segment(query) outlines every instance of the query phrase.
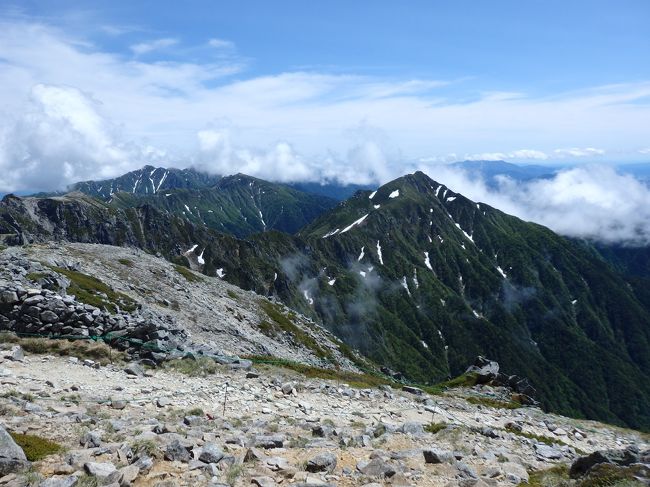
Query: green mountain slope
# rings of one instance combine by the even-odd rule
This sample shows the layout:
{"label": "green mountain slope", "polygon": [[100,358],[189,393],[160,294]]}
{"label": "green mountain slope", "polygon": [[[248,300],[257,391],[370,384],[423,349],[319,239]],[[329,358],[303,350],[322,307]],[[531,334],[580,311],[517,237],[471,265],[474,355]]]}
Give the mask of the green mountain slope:
{"label": "green mountain slope", "polygon": [[81,195],[42,199],[5,197],[0,205],[0,232],[8,243],[56,239],[139,246],[263,294],[274,294],[288,304],[322,321],[328,328],[375,360],[422,382],[434,382],[462,372],[478,353],[497,359],[508,372],[529,377],[545,407],[567,414],[590,417],[650,430],[650,317],[647,307],[622,276],[610,267],[592,247],[560,237],[540,225],[527,223],[455,193],[419,172],[388,183],[375,192],[363,191],[315,219],[294,236],[276,231],[255,234],[244,240],[220,233],[180,215],[148,205],[122,209]]}
{"label": "green mountain slope", "polygon": [[215,230],[241,237],[273,229],[293,233],[336,204],[336,201],[327,197],[302,192],[280,184],[276,184],[241,174],[220,179],[216,184],[208,188],[190,189],[174,189],[146,196],[123,192],[115,193],[110,201],[112,205],[121,208],[135,208],[146,204],[186,219],[198,225],[204,225]]}

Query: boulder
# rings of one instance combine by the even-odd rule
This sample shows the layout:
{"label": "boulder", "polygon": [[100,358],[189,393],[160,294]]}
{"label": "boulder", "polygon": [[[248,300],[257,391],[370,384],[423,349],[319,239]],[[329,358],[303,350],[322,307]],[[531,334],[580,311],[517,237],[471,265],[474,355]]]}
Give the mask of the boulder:
{"label": "boulder", "polygon": [[623,450],[602,450],[594,452],[586,456],[581,457],[574,461],[570,468],[570,476],[574,479],[585,474],[595,465],[603,463],[614,464],[620,466],[626,466],[640,462],[640,456],[639,452],[636,448],[630,447]]}
{"label": "boulder", "polygon": [[191,457],[190,453],[184,446],[180,444],[180,440],[176,439],[169,444],[166,448],[164,454],[165,460],[172,461],[178,461],[186,463],[190,461]]}
{"label": "boulder", "polygon": [[446,463],[450,463],[454,460],[454,456],[451,451],[439,449],[439,448],[432,447],[423,450],[423,455],[426,463],[435,464]]}
{"label": "boulder", "polygon": [[478,356],[473,365],[466,370],[466,373],[471,373],[476,375],[478,383],[486,383],[496,379],[499,374],[499,366],[498,362],[489,360],[482,356]]}
{"label": "boulder", "polygon": [[223,457],[224,459],[225,454],[216,444],[212,443],[206,443],[203,447],[201,452],[199,456],[199,460],[205,463],[218,463]]}
{"label": "boulder", "polygon": [[1,424],[0,426],[0,477],[1,477],[14,472],[18,472],[24,470],[29,467],[30,463],[27,459],[23,451],[15,442]]}
{"label": "boulder", "polygon": [[336,456],[332,453],[326,452],[327,453],[322,453],[314,457],[307,462],[306,469],[309,472],[315,473],[318,472],[331,472],[335,469],[337,464],[337,460]]}

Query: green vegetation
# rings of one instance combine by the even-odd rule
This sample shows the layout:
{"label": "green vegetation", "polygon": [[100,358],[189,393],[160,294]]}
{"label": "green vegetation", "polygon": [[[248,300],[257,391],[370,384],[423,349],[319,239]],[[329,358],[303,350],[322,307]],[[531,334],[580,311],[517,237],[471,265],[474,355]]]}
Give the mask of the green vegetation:
{"label": "green vegetation", "polygon": [[95,277],[84,274],[80,272],[53,266],[52,269],[57,272],[64,275],[72,282],[68,289],[69,293],[75,295],[78,300],[84,303],[100,308],[104,308],[113,313],[117,312],[117,308],[130,312],[135,311],[137,304],[134,300],[125,294],[111,289],[110,287]]}
{"label": "green vegetation", "polygon": [[239,296],[233,291],[229,289],[227,291],[227,295],[232,299],[238,301],[240,300]]}
{"label": "green vegetation", "polygon": [[622,467],[611,464],[600,464],[593,467],[586,476],[578,479],[571,479],[569,476],[569,469],[567,465],[558,465],[546,470],[532,472],[529,477],[529,481],[520,483],[518,487],[642,487],[646,485],[634,478],[635,472],[635,467]]}
{"label": "green vegetation", "polygon": [[129,259],[125,258],[121,258],[117,261],[121,264],[128,267],[132,267],[135,265],[133,261]]}
{"label": "green vegetation", "polygon": [[198,357],[196,358],[189,358],[177,359],[165,362],[164,367],[192,377],[199,377],[211,375],[215,373],[219,370],[218,364],[212,359],[208,357]]}
{"label": "green vegetation", "polygon": [[0,334],[0,343],[14,343],[20,345],[25,351],[30,353],[41,354],[65,356],[73,356],[82,359],[90,359],[105,365],[109,363],[121,362],[124,361],[125,353],[113,350],[106,343],[80,339],[78,340],[56,339],[34,337],[22,338],[8,332],[4,332]]}
{"label": "green vegetation", "polygon": [[35,395],[28,393],[23,393],[14,389],[13,389],[1,394],[0,397],[5,398],[14,398],[22,400],[29,402],[33,402],[35,399]]}
{"label": "green vegetation", "polygon": [[189,282],[201,282],[203,279],[192,271],[186,267],[174,263],[175,270],[180,274]]}
{"label": "green vegetation", "polygon": [[202,416],[205,414],[203,410],[202,409],[197,407],[198,408],[193,408],[186,411],[186,414],[190,416]]}
{"label": "green vegetation", "polygon": [[144,440],[136,440],[131,444],[131,448],[134,453],[139,454],[143,453],[155,458],[160,457],[161,451],[155,441],[143,439]]}
{"label": "green vegetation", "polygon": [[29,461],[37,461],[42,459],[47,456],[61,452],[64,448],[62,446],[50,440],[35,435],[10,433],[15,442],[22,448],[26,456]]}
{"label": "green vegetation", "polygon": [[35,272],[31,272],[26,275],[26,277],[30,280],[35,282],[47,277],[47,273]]}
{"label": "green vegetation", "polygon": [[333,358],[331,351],[325,348],[320,346],[314,338],[299,327],[292,321],[292,312],[287,315],[283,314],[281,307],[266,300],[260,300],[260,306],[272,322],[264,321],[260,322],[260,329],[266,334],[277,333],[281,331],[291,334],[297,342],[314,352],[317,357],[332,360]]}
{"label": "green vegetation", "polygon": [[465,398],[468,402],[477,405],[485,406],[493,408],[502,409],[517,409],[522,407],[522,405],[515,401],[503,401],[488,397],[478,396],[470,396]]}
{"label": "green vegetation", "polygon": [[536,434],[531,432],[521,431],[517,429],[510,427],[506,427],[505,430],[516,435],[537,441],[546,444],[550,446],[557,444],[566,445],[566,443],[558,439]]}
{"label": "green vegetation", "polygon": [[437,422],[434,422],[427,424],[424,428],[425,431],[429,433],[435,434],[444,429],[448,427],[447,423],[441,422],[435,423]]}
{"label": "green vegetation", "polygon": [[87,474],[85,474],[77,478],[77,483],[76,481],[75,487],[98,487],[99,483],[98,478]]}
{"label": "green vegetation", "polygon": [[460,387],[473,387],[477,382],[477,375],[473,373],[466,373],[468,374],[463,374],[450,380],[437,384],[437,387],[444,389],[450,389]]}
{"label": "green vegetation", "polygon": [[234,486],[237,480],[243,471],[243,464],[235,464],[230,467],[226,473],[226,483],[231,486]]}
{"label": "green vegetation", "polygon": [[292,370],[309,378],[316,378],[343,382],[354,388],[374,388],[383,385],[387,385],[395,384],[382,376],[365,373],[357,373],[332,369],[325,369],[311,366],[300,363],[274,357],[258,356],[246,356],[256,364],[275,366]]}

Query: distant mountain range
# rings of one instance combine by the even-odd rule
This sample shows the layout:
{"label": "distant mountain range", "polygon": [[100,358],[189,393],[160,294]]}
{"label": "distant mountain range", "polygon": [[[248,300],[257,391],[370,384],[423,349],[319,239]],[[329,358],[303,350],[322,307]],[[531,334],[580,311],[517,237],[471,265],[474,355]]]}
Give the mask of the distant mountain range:
{"label": "distant mountain range", "polygon": [[64,196],[20,198],[8,196],[0,202],[0,235],[7,245],[60,239],[140,247],[262,294],[276,296],[290,306],[314,318],[376,362],[391,367],[415,381],[430,383],[461,373],[477,354],[487,355],[499,361],[504,369],[531,379],[544,406],[558,412],[599,419],[650,430],[650,301],[643,287],[635,284],[621,261],[587,243],[566,239],[539,225],[527,223],[481,203],[471,201],[420,172],[399,178],[373,191],[361,189],[340,204],[330,198],[242,175],[214,179],[186,171],[144,169],[111,181],[107,192],[104,182],[85,182],[75,186],[76,192]]}

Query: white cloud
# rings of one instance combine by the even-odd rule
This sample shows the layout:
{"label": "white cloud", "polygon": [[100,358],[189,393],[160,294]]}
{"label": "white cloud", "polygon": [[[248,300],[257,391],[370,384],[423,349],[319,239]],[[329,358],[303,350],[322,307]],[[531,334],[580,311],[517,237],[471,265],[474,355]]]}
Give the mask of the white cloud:
{"label": "white cloud", "polygon": [[162,38],[136,44],[129,46],[135,55],[141,55],[155,51],[167,48],[178,44],[178,40],[173,38]]}
{"label": "white cloud", "polygon": [[213,38],[208,41],[208,45],[216,49],[234,49],[234,43],[230,41],[216,38]]}
{"label": "white cloud", "polygon": [[586,148],[575,148],[557,149],[553,152],[562,158],[567,156],[574,157],[588,157],[601,156],[605,154],[605,150],[588,147]]}
{"label": "white cloud", "polygon": [[153,154],[120,141],[119,130],[102,116],[100,104],[75,88],[61,86],[35,85],[25,111],[0,133],[0,191],[47,189],[61,189],[72,182],[92,178],[99,179],[117,175],[131,168],[134,163],[142,165],[146,153],[149,160],[154,158]]}
{"label": "white cloud", "polygon": [[437,180],[475,201],[483,202],[528,221],[540,223],[563,235],[605,242],[633,245],[650,245],[650,188],[630,175],[621,174],[609,166],[582,166],[558,172],[554,177],[524,182],[514,180],[504,176],[499,178],[498,188],[491,187],[484,181],[466,172],[443,165],[435,166],[423,166],[419,167]]}
{"label": "white cloud", "polygon": [[640,149],[638,152],[642,154],[650,154],[650,148],[643,148],[645,149]]}

